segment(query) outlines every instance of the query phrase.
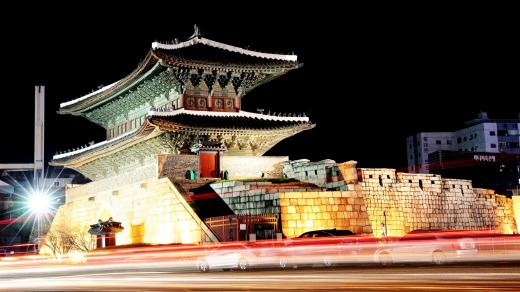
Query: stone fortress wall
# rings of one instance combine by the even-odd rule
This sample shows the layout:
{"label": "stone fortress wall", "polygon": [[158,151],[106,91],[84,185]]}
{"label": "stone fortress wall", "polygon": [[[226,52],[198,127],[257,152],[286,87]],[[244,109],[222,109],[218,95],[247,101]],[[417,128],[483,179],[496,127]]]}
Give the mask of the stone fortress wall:
{"label": "stone fortress wall", "polygon": [[210,241],[218,241],[204,223],[189,206],[181,193],[170,178],[157,178],[158,167],[148,165],[118,175],[113,177],[67,188],[66,193],[66,202],[58,210],[52,223],[51,228],[61,229],[65,227],[86,234],[91,224],[97,223],[99,219],[106,221],[110,216],[115,221],[122,223],[123,231],[116,234],[117,245],[149,243],[158,244],[181,243],[194,243]]}
{"label": "stone fortress wall", "polygon": [[[269,178],[279,178],[283,177],[283,165],[288,162],[288,156],[267,156],[263,157],[247,156],[221,156],[219,161],[221,172],[220,177],[224,177],[222,172],[227,172],[229,178],[234,179]],[[200,164],[198,155],[178,155],[160,154],[158,157],[158,168],[159,178],[164,177],[183,178],[187,178],[187,171],[195,170],[195,178],[200,178]]]}
{"label": "stone fortress wall", "polygon": [[[311,229],[325,229],[330,228],[349,229],[357,233],[372,234],[378,237],[386,235],[399,236],[416,229],[496,229],[506,234],[519,233],[517,222],[520,218],[519,214],[515,214],[514,200],[486,189],[473,189],[469,180],[443,178],[438,175],[401,173],[391,169],[357,169],[355,161],[336,164],[326,160],[322,165],[300,161],[287,167],[292,168],[290,172],[303,181],[312,181],[325,187],[332,179],[322,175],[316,177],[314,173],[323,174],[335,174],[335,169],[339,168],[345,187],[338,186],[339,191],[297,192],[280,194],[281,215],[284,234],[288,236],[294,236]],[[328,171],[320,170],[324,164],[332,170]]]}
{"label": "stone fortress wall", "polygon": [[[356,168],[356,161],[350,161],[338,164],[331,160],[312,162],[305,160],[292,161],[281,157],[264,159],[256,158],[245,164],[238,158],[232,160],[235,165],[243,164],[242,173],[250,173],[256,161],[262,165],[263,173],[275,173],[282,170],[284,178],[296,178],[302,182],[312,183],[313,187],[301,184],[289,185],[278,184],[265,181],[241,181],[231,175],[229,180],[212,182],[211,186],[236,214],[280,214],[283,236],[292,237],[309,230],[330,228],[349,229],[357,233],[380,237],[384,235],[397,236],[411,230],[436,228],[459,229],[495,228],[505,233],[517,233],[519,216],[514,210],[519,208],[520,200],[515,196],[511,199],[486,189],[473,189],[470,181],[445,178],[430,174],[411,174],[397,172],[393,169]],[[52,226],[66,225],[87,228],[101,219],[106,220],[110,217],[123,224],[124,230],[116,235],[118,245],[137,243],[195,243],[215,240],[204,223],[189,206],[183,196],[187,190],[180,190],[175,178],[162,176],[159,164],[137,168],[111,178],[71,187],[66,190],[66,201],[56,213]],[[186,162],[186,167],[193,167],[191,160]],[[181,176],[185,170],[178,171]]]}

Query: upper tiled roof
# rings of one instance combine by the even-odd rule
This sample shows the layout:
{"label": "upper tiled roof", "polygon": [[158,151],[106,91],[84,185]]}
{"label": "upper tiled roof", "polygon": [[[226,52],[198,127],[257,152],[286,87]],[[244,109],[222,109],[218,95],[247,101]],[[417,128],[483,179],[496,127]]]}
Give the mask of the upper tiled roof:
{"label": "upper tiled roof", "polygon": [[[231,73],[237,76],[245,72],[254,72],[254,78],[249,75],[240,78],[247,78],[248,82],[243,84],[242,95],[259,85],[267,82],[292,70],[304,65],[298,62],[296,54],[276,54],[259,52],[221,43],[196,35],[186,41],[169,44],[157,42],[152,43],[152,47],[138,68],[122,79],[86,95],[67,102],[61,103],[59,113],[81,115],[123,96],[136,88],[144,81],[161,72],[167,67],[173,67],[183,69],[174,72],[181,75],[192,70],[204,70],[204,72]],[[177,82],[184,78],[178,78]]]}
{"label": "upper tiled roof", "polygon": [[[288,55],[282,54],[276,54],[259,52],[230,45],[203,38],[200,33],[198,26],[194,24],[194,34],[186,41],[180,43],[176,41],[170,44],[165,44],[157,42],[152,43],[152,48],[155,50],[179,50],[187,47],[191,47],[200,44],[206,45],[206,46],[220,49],[231,52],[238,53],[232,56],[241,55],[246,55],[251,56],[255,58],[261,58],[278,60],[289,61],[297,61],[297,56],[292,54]],[[202,55],[202,57],[206,58],[206,55]]]}
{"label": "upper tiled roof", "polygon": [[[224,61],[227,63],[241,63],[264,64],[274,63],[275,64],[282,64],[285,62],[294,66],[297,61],[297,55],[289,55],[265,53],[249,50],[221,43],[208,39],[200,37],[197,37],[181,43],[175,44],[165,44],[154,42],[152,45],[153,50],[162,54],[173,54],[177,56],[195,60],[207,60]],[[219,52],[218,55],[214,53]]]}
{"label": "upper tiled roof", "polygon": [[161,67],[156,56],[149,51],[143,62],[131,73],[122,79],[101,88],[88,94],[70,101],[66,102],[60,104],[59,114],[84,113],[111,101],[125,94],[130,90],[135,89],[143,80],[159,71]]}

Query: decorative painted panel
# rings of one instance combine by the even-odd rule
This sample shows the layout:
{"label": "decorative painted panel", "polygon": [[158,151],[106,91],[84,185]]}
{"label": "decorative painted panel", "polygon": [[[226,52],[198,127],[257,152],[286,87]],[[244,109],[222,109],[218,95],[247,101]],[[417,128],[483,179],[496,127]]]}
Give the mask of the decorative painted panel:
{"label": "decorative painted panel", "polygon": [[215,98],[214,101],[215,109],[220,110],[224,109],[224,102],[222,98]]}
{"label": "decorative painted panel", "polygon": [[190,97],[186,97],[186,107],[189,108],[195,108],[196,104],[196,98],[194,97],[188,96]]}
{"label": "decorative painted panel", "polygon": [[225,99],[225,109],[228,110],[234,109],[234,100],[232,99]]}
{"label": "decorative painted panel", "polygon": [[207,98],[205,97],[197,97],[197,107],[200,108],[206,108],[207,106]]}

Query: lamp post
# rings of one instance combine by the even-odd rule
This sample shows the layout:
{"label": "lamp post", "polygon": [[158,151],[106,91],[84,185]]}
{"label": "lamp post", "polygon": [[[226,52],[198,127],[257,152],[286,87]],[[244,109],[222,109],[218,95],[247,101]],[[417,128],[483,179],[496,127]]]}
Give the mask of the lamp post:
{"label": "lamp post", "polygon": [[384,220],[381,225],[383,226],[381,227],[384,227],[383,233],[384,237],[388,236],[387,220],[386,219],[386,211],[384,211],[383,214],[384,218],[383,218]]}

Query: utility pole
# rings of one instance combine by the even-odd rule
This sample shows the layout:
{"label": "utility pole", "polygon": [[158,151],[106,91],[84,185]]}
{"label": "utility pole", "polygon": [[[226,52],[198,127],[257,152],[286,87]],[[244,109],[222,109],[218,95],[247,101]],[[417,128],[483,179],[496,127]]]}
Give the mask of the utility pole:
{"label": "utility pole", "polygon": [[40,183],[44,183],[44,159],[45,161],[44,152],[44,129],[45,105],[45,100],[44,96],[45,92],[45,86],[35,86],[35,122],[34,145],[34,176],[33,174],[34,186],[36,188],[40,188]]}
{"label": "utility pole", "polygon": [[33,163],[0,164],[0,170],[11,171],[26,171],[33,170],[34,174],[33,178],[35,188],[38,182],[43,182],[44,174],[44,117],[45,107],[44,92],[45,94],[44,86],[35,86],[35,119],[34,124],[35,128],[34,133],[34,159]]}
{"label": "utility pole", "polygon": [[[44,95],[45,93],[44,86],[35,86],[35,104],[34,137],[34,152],[33,163],[0,164],[0,171],[5,172],[19,171],[24,172],[33,171],[33,182],[32,180],[33,190],[38,192],[44,188],[44,163],[45,159],[44,152],[44,131],[45,105]],[[42,214],[39,213],[35,215],[36,217],[37,237],[38,247],[40,246],[41,222],[41,218]],[[13,192],[14,194],[14,187],[10,186]]]}

